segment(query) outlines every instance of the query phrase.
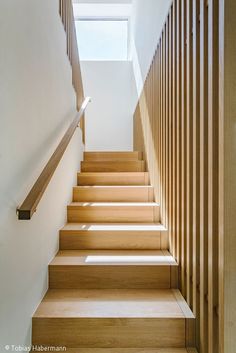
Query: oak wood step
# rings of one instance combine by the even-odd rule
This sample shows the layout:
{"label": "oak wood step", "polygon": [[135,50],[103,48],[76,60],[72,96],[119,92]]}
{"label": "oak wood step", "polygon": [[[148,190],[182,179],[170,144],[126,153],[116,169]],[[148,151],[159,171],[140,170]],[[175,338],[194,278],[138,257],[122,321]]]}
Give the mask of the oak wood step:
{"label": "oak wood step", "polygon": [[168,234],[166,228],[160,224],[156,224],[152,223],[148,224],[123,224],[121,223],[111,224],[69,223],[60,231],[60,250],[83,250],[87,249],[100,250],[129,250],[133,249],[148,250],[156,250],[161,249],[166,250],[168,247]]}
{"label": "oak wood step", "polygon": [[106,185],[104,186],[113,185],[149,185],[149,173],[147,172],[102,172],[98,173],[94,172],[87,173],[78,173],[77,179],[78,185],[92,186],[95,185]]}
{"label": "oak wood step", "polygon": [[177,264],[171,255],[166,251],[118,251],[112,250],[102,251],[97,250],[77,251],[70,250],[68,251],[60,251],[49,266],[49,287],[55,289],[61,289],[65,288],[72,289],[82,289],[111,288],[115,289],[120,288],[177,288],[178,270]]}
{"label": "oak wood step", "polygon": [[141,160],[142,158],[142,152],[134,151],[128,151],[108,152],[102,151],[100,152],[84,152],[84,161],[112,161],[116,160],[117,161],[128,161]]}
{"label": "oak wood step", "polygon": [[84,172],[144,172],[145,170],[145,161],[137,160],[139,161],[89,161],[91,162],[83,161],[81,163],[81,171]]}
{"label": "oak wood step", "polygon": [[120,203],[110,202],[106,203],[104,202],[100,203],[96,202],[85,202],[83,203],[75,202],[70,204],[67,208],[68,222],[80,222],[109,223],[131,223],[135,222],[144,223],[155,223],[159,222],[159,204],[150,202],[142,203]]}
{"label": "oak wood step", "polygon": [[153,187],[149,186],[78,186],[73,188],[73,201],[76,202],[136,202],[150,202],[154,201],[154,192]]}
{"label": "oak wood step", "polygon": [[186,333],[189,325],[189,321],[194,319],[192,313],[183,309],[186,304],[178,290],[123,290],[49,290],[33,317],[33,332],[32,345],[64,346],[71,348],[81,347],[86,348],[132,348],[137,346],[142,348],[174,348],[184,348],[186,344]]}

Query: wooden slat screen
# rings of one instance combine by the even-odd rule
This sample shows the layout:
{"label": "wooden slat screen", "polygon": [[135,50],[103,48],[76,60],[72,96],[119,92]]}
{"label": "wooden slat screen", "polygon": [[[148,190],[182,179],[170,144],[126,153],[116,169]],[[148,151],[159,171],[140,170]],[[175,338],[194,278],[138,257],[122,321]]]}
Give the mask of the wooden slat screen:
{"label": "wooden slat screen", "polygon": [[[66,35],[67,45],[67,53],[72,69],[72,80],[73,86],[75,90],[77,99],[77,110],[79,111],[84,100],[84,95],[79,56],[76,33],[74,17],[73,11],[72,0],[59,0],[59,11],[65,31]],[[83,142],[85,142],[85,127],[84,116],[81,120],[80,124],[83,134]]]}
{"label": "wooden slat screen", "polygon": [[[220,93],[224,87],[219,87],[220,67],[219,58],[223,56],[224,44],[219,50],[219,43],[224,26],[224,1],[216,0],[174,0],[170,9],[149,70],[134,116],[134,150],[142,151],[146,159],[147,169],[150,173],[150,180],[155,189],[156,201],[160,203],[161,221],[169,231],[169,249],[179,263],[179,287],[196,317],[196,347],[200,353],[213,353],[224,352],[224,334],[218,330],[223,327],[224,304],[219,275],[221,266],[221,281],[222,275],[223,252],[219,246],[219,240],[223,245],[225,240],[219,239],[219,219],[223,217],[220,213],[224,212],[220,203],[220,191],[223,187],[219,180],[223,180],[222,171],[219,167],[220,159],[220,151],[223,147],[223,133],[220,133],[219,125],[223,118],[220,114]],[[236,8],[230,0],[232,7]]]}

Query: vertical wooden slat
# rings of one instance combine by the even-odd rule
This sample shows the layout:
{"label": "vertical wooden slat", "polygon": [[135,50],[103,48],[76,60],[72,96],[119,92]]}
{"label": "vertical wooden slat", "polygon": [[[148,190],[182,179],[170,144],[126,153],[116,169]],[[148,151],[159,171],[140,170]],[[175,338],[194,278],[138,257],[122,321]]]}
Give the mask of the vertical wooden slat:
{"label": "vertical wooden slat", "polygon": [[[231,279],[231,274],[229,274],[225,280],[225,267],[229,268],[229,263],[232,267],[233,272],[235,269],[230,262],[230,260],[226,263],[225,255],[225,251],[227,248],[228,244],[232,245],[232,239],[225,240],[225,231],[229,230],[225,228],[225,195],[227,196],[228,189],[224,191],[226,178],[229,178],[226,173],[225,168],[225,154],[226,148],[225,143],[225,113],[229,114],[233,111],[227,106],[232,102],[228,101],[225,105],[225,95],[231,87],[231,83],[229,79],[229,72],[232,68],[226,69],[225,66],[235,52],[235,47],[232,48],[232,52],[231,54],[229,48],[227,53],[225,53],[225,45],[230,39],[225,40],[225,35],[231,29],[230,25],[225,28],[225,16],[230,16],[227,9],[225,11],[225,1],[220,1],[219,4],[219,77],[219,146],[222,146],[219,149],[219,186],[218,190],[219,194],[219,244],[219,308],[218,312],[219,316],[219,331],[221,334],[219,337],[219,353],[225,353],[225,338],[229,341],[227,348],[231,349],[232,353],[232,342],[234,338],[229,339],[232,333],[232,329],[225,334],[225,330],[226,322],[230,317],[227,310],[225,319],[225,306],[224,304],[225,298],[229,299],[229,295],[231,294],[233,287],[231,288],[225,294],[225,283]],[[233,82],[235,79],[235,70],[234,72]],[[231,137],[228,131],[226,131],[227,134]],[[229,116],[227,116],[227,120],[230,120]],[[232,126],[230,123],[228,129]],[[233,31],[231,35],[235,35]],[[233,12],[234,15],[236,8]]]}
{"label": "vertical wooden slat", "polygon": [[200,114],[200,5],[199,0],[194,0],[193,3],[193,220],[192,224],[193,248],[193,312],[196,318],[196,337],[197,347],[199,351],[200,329],[200,322],[199,318],[200,312],[200,297],[199,293],[200,285],[200,241],[199,237],[200,233],[200,118],[199,120]]}
{"label": "vertical wooden slat", "polygon": [[172,95],[173,91],[172,87],[173,81],[173,74],[172,67],[173,69],[172,58],[172,38],[173,32],[172,28],[173,24],[173,7],[171,7],[169,14],[169,35],[168,42],[169,40],[168,61],[169,84],[168,90],[169,88],[169,102],[168,107],[169,111],[168,128],[168,186],[168,211],[167,209],[168,215],[168,221],[169,241],[169,245],[171,249],[173,242],[172,233],[172,229],[173,227],[172,223],[173,219],[172,210],[173,200],[172,193],[173,189],[172,184],[172,177],[173,171],[172,164],[173,160],[172,145],[173,144],[172,133],[173,124],[172,119],[173,118],[172,113],[173,96]]}
{"label": "vertical wooden slat", "polygon": [[218,0],[209,0],[208,5],[208,32],[209,36],[208,49],[208,70],[209,74],[208,93],[209,106],[208,107],[208,119],[209,123],[208,128],[208,178],[209,182],[208,195],[208,262],[209,266],[208,281],[208,320],[209,324],[208,343],[208,352],[213,353],[219,351],[219,336],[218,317],[217,313],[219,301],[218,300],[218,285],[219,281],[217,267],[218,269],[218,247],[219,221],[218,217],[219,191],[219,181],[218,177],[219,173],[219,162],[218,158],[219,154],[219,147],[218,143],[219,139],[219,108],[218,104],[219,100],[219,83],[218,79],[219,75],[219,59],[218,61],[219,41],[218,21],[219,15],[219,4]]}
{"label": "vertical wooden slat", "polygon": [[[223,86],[224,71],[220,71],[219,67],[225,71],[223,54],[225,38],[221,36],[219,28],[225,28],[224,17],[225,0],[174,0],[164,26],[144,87],[135,115],[136,124],[134,138],[137,142],[141,130],[138,122],[142,120],[143,136],[142,149],[145,151],[152,182],[161,208],[161,221],[169,230],[169,249],[178,262],[180,271],[180,288],[196,318],[196,343],[199,353],[221,353],[226,343],[220,336],[219,327],[225,331],[223,294],[226,290],[223,269],[225,265],[224,252],[221,248],[225,243],[223,230],[224,222],[223,206],[225,202],[225,195],[222,185],[225,175],[221,169],[225,164],[221,146],[225,144],[222,129],[226,129],[223,116],[224,108],[223,104],[225,97],[219,82],[220,77]],[[233,6],[229,0],[227,6]],[[219,48],[219,37],[222,43]]]}
{"label": "vertical wooden slat", "polygon": [[163,167],[164,175],[163,189],[164,201],[164,223],[167,229],[168,226],[167,223],[167,209],[168,201],[166,197],[167,185],[167,134],[167,130],[168,108],[168,66],[167,62],[168,46],[168,17],[165,24],[164,55],[164,125],[163,123],[164,129],[164,163]]}
{"label": "vertical wooden slat", "polygon": [[[160,128],[159,124],[160,120],[160,41],[157,48],[156,59],[156,66],[155,73],[156,71],[155,78],[156,87],[155,100],[155,117],[154,121],[155,125],[154,124],[155,134],[156,158],[155,163],[155,167],[157,172],[156,179],[156,185],[160,185],[160,167],[159,163],[156,162],[160,160],[160,153],[159,134]],[[160,200],[160,188],[157,188],[155,193],[156,197],[156,200],[159,204]]]}
{"label": "vertical wooden slat", "polygon": [[200,5],[200,344],[200,351],[203,353],[207,352],[208,342],[208,13],[207,0],[201,0]]}
{"label": "vertical wooden slat", "polygon": [[172,204],[173,209],[172,210],[172,214],[173,218],[172,223],[172,247],[170,249],[176,259],[177,255],[176,236],[176,194],[177,190],[176,177],[176,172],[177,168],[176,163],[177,157],[176,159],[177,147],[176,143],[177,127],[177,84],[176,86],[177,81],[176,68],[177,64],[176,55],[177,30],[177,23],[176,0],[173,3],[173,14],[172,21],[173,19],[172,36],[172,60],[173,80],[172,89],[173,87],[172,98],[173,96],[172,111],[172,119],[173,123],[172,136],[173,141],[172,148],[173,162],[172,185],[173,189],[172,196],[173,197]]}
{"label": "vertical wooden slat", "polygon": [[[160,61],[159,68],[159,77],[160,81],[159,88],[160,92],[159,93],[159,106],[160,104],[159,111],[159,152],[160,150],[159,159],[159,182],[160,184],[158,185],[162,185],[162,158],[163,154],[162,147],[162,118],[163,114],[162,105],[162,86],[163,82],[162,77],[163,70],[162,61],[163,43],[162,34],[160,38],[159,49],[160,53],[159,54]],[[162,187],[159,188],[160,190],[159,194],[160,196],[159,200],[160,204],[160,208],[161,220],[162,218]]]}
{"label": "vertical wooden slat", "polygon": [[182,211],[181,198],[181,185],[182,187],[181,178],[181,165],[182,161],[181,146],[181,127],[182,105],[181,103],[182,99],[182,91],[181,86],[182,88],[181,82],[182,72],[181,49],[182,45],[181,28],[182,21],[181,0],[177,2],[177,98],[176,96],[177,102],[177,115],[176,113],[177,119],[177,179],[177,216],[176,231],[177,243],[177,260],[181,268],[181,265],[181,218]]}
{"label": "vertical wooden slat", "polygon": [[220,217],[219,224],[219,263],[220,285],[220,306],[219,310],[220,320],[220,353],[232,353],[235,351],[236,295],[235,297],[236,289],[236,238],[235,236],[236,222],[235,212],[236,208],[236,162],[235,143],[236,139],[235,135],[236,117],[236,68],[235,64],[236,52],[236,40],[235,42],[236,30],[235,22],[236,14],[236,2],[233,0],[219,0],[220,9],[219,18],[220,22],[219,27],[219,92],[219,100],[220,104],[219,111],[220,118],[219,139],[219,175],[220,179],[219,186],[219,213]]}
{"label": "vertical wooden slat", "polygon": [[181,215],[181,268],[181,290],[184,296],[186,296],[186,195],[186,134],[186,104],[187,106],[186,95],[187,91],[186,86],[187,69],[186,62],[186,15],[186,0],[182,0],[182,9],[181,7],[182,15],[182,23],[181,27],[182,43],[181,49],[182,69],[181,83],[182,87],[181,103],[182,107],[181,122],[181,152],[182,156],[181,165],[181,184],[182,182],[181,191],[181,206],[182,210]]}
{"label": "vertical wooden slat", "polygon": [[[157,46],[157,47],[154,58],[153,79],[153,145],[154,149],[153,158],[153,173],[154,185],[158,185],[159,183],[159,166],[157,162],[159,160],[158,153],[159,155],[158,138],[158,134],[159,130],[158,125],[159,117],[158,113],[159,109],[158,110],[159,104],[158,85],[159,81],[158,72],[158,64],[159,46]],[[156,188],[154,191],[155,198],[156,202],[159,202],[159,190]]]}
{"label": "vertical wooden slat", "polygon": [[162,152],[161,157],[161,186],[162,184],[161,191],[161,221],[164,225],[165,221],[164,216],[164,206],[165,202],[164,197],[164,186],[163,188],[164,182],[164,159],[165,161],[164,154],[164,130],[165,132],[164,126],[165,106],[165,74],[164,76],[165,68],[165,30],[163,30],[162,37],[162,48],[161,63],[162,67],[161,88],[161,148]]}
{"label": "vertical wooden slat", "polygon": [[164,182],[164,116],[165,112],[164,105],[164,86],[164,71],[165,65],[164,67],[164,62],[165,54],[164,56],[165,50],[165,35],[164,30],[163,28],[162,41],[162,53],[161,59],[162,69],[161,88],[161,111],[162,109],[161,116],[161,148],[162,152],[161,157],[161,186],[162,184],[161,191],[161,211],[162,209],[161,216],[161,220],[164,225],[164,186],[163,188]]}
{"label": "vertical wooden slat", "polygon": [[169,229],[169,225],[168,204],[168,197],[169,191],[168,187],[169,169],[169,59],[169,22],[170,18],[168,14],[165,30],[166,29],[165,43],[166,47],[165,60],[165,90],[166,94],[165,103],[165,153],[165,179],[164,183],[165,189],[165,224],[167,229]]}
{"label": "vertical wooden slat", "polygon": [[192,29],[193,25],[192,18],[193,20],[192,4],[192,0],[187,0],[187,65],[187,77],[186,81],[187,89],[186,126],[187,141],[186,150],[186,159],[187,157],[186,166],[186,232],[186,288],[187,300],[192,310],[193,305],[192,294],[192,255],[193,251],[192,244],[192,225],[193,189],[192,177],[193,171],[192,165],[193,161],[193,124],[192,126],[193,118],[193,87],[192,83],[193,77],[193,47],[192,42],[193,36]]}

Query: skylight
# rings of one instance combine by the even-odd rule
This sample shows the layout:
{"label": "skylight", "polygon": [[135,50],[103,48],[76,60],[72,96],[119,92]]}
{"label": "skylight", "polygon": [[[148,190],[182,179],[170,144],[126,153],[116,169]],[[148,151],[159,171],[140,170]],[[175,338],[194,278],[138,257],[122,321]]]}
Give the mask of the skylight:
{"label": "skylight", "polygon": [[131,12],[131,4],[74,4],[74,12],[76,29],[80,59],[86,61],[123,61],[128,60],[129,52],[129,20]]}

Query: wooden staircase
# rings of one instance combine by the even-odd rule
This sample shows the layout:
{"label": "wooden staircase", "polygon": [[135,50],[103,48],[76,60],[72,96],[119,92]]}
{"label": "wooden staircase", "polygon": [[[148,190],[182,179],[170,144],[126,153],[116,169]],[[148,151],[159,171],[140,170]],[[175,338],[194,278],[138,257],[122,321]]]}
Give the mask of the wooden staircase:
{"label": "wooden staircase", "polygon": [[78,186],[73,188],[73,201],[67,208],[68,222],[60,232],[60,250],[49,266],[49,290],[33,316],[32,345],[55,346],[66,346],[67,352],[96,353],[174,353],[195,352],[194,347],[194,317],[178,289],[178,265],[168,251],[168,242],[167,231],[159,222],[159,204],[154,201],[153,189],[149,184],[148,174],[145,170],[145,164],[139,152],[85,152],[82,164],[82,172],[78,174]]}

